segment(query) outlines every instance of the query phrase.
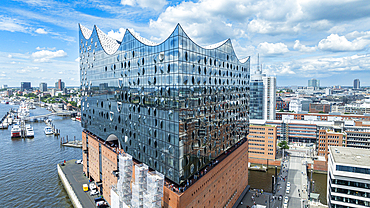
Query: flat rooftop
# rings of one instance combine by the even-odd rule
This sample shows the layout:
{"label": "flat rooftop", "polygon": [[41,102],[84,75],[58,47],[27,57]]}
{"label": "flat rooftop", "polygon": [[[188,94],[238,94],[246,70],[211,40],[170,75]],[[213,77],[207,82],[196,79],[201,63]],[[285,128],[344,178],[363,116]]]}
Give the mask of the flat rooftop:
{"label": "flat rooftop", "polygon": [[355,148],[349,147],[340,147],[330,146],[330,152],[332,155],[335,162],[335,163],[348,164],[353,165],[370,167],[370,162],[369,164],[370,158],[370,149]]}

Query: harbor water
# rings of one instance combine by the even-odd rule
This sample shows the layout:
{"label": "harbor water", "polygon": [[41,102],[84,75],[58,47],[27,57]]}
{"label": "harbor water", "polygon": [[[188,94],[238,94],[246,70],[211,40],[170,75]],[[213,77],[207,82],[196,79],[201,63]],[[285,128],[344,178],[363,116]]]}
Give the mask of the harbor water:
{"label": "harbor water", "polygon": [[[29,122],[34,129],[35,137],[30,139],[11,139],[11,125],[8,129],[0,130],[0,139],[1,143],[0,148],[1,157],[0,164],[0,191],[2,198],[1,207],[73,207],[71,202],[58,176],[56,165],[64,160],[78,159],[82,159],[81,148],[65,147],[60,145],[60,138],[68,136],[70,140],[76,139],[81,141],[81,135],[82,129],[80,123],[76,121],[72,121],[69,117],[62,117],[52,116],[53,123],[58,130],[59,128],[62,134],[58,137],[44,135],[44,128],[47,125],[43,122]],[[18,106],[0,104],[0,116],[2,117],[11,108],[18,109]],[[30,111],[30,116],[46,114],[50,112],[43,108],[38,108]]]}
{"label": "harbor water", "polygon": [[[272,189],[272,175],[274,175],[275,171],[275,169],[271,168],[266,172],[256,171],[252,171],[250,170],[248,174],[248,182],[252,190],[253,189],[262,189],[267,192],[271,193]],[[316,193],[320,194],[319,199],[321,203],[326,204],[327,204],[326,196],[327,180],[327,174],[313,173],[312,177],[315,183],[314,188],[314,193]],[[284,195],[284,193],[281,194]]]}

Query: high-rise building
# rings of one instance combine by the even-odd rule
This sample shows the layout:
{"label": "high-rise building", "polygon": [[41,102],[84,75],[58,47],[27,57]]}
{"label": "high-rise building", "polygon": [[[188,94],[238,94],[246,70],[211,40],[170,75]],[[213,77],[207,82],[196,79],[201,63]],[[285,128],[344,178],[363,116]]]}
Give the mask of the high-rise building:
{"label": "high-rise building", "polygon": [[32,82],[21,82],[21,91],[28,90],[32,90],[31,83]]}
{"label": "high-rise building", "polygon": [[274,120],[276,116],[276,77],[268,76],[264,77],[262,77],[263,81],[263,89],[264,87],[263,94],[264,98],[263,101],[264,119],[267,120]]}
{"label": "high-rise building", "polygon": [[370,149],[364,149],[345,147],[335,147],[333,146],[328,148],[330,152],[328,161],[327,194],[328,208],[343,207],[370,207],[370,202],[369,195],[370,180],[369,176],[370,172],[369,157],[370,153]]}
{"label": "high-rise building", "polygon": [[360,80],[358,79],[354,79],[353,88],[354,89],[360,89]]}
{"label": "high-rise building", "polygon": [[[136,162],[142,163],[164,175],[171,184],[182,186],[193,182],[203,188],[203,184],[193,181],[204,173],[204,169],[217,164],[221,156],[226,157],[220,165],[226,166],[224,170],[218,170],[214,176],[204,175],[201,180],[214,181],[226,176],[235,177],[238,181],[227,183],[227,192],[217,193],[218,202],[212,197],[212,202],[207,190],[199,190],[201,197],[207,192],[206,198],[191,197],[190,190],[181,195],[175,195],[164,202],[168,204],[177,203],[186,203],[178,198],[186,196],[187,203],[195,203],[194,198],[210,207],[235,203],[247,184],[247,148],[246,137],[248,133],[248,113],[250,60],[247,58],[239,60],[235,54],[230,39],[208,47],[201,47],[193,42],[178,24],[170,37],[160,44],[155,44],[127,30],[121,42],[112,39],[95,26],[93,31],[80,25],[80,43],[79,47],[82,101],[81,106],[81,123],[85,131],[83,158],[87,166],[84,170],[91,179],[102,182],[104,196],[110,195],[105,190],[118,181],[104,179],[113,172],[104,170],[106,158],[105,144],[116,141],[113,145],[132,156]],[[192,204],[196,207],[202,204]],[[113,162],[118,161],[113,157]]]}
{"label": "high-rise building", "polygon": [[[270,77],[265,75],[267,74],[262,74],[262,69],[258,68],[256,73],[251,76],[250,89],[250,119],[255,119],[274,120],[275,118],[276,110],[276,77]],[[259,65],[259,60],[258,64]]]}
{"label": "high-rise building", "polygon": [[251,76],[250,87],[250,119],[264,119],[264,101],[263,103],[264,95],[264,87],[262,77],[266,76],[267,75],[260,73],[262,72],[258,70],[256,73]]}
{"label": "high-rise building", "polygon": [[310,80],[308,80],[308,87],[310,87],[319,88],[320,86],[320,80],[314,79],[314,78]]}
{"label": "high-rise building", "polygon": [[65,83],[60,80],[62,79],[59,79],[55,84],[55,89],[59,91],[63,91],[65,87]]}
{"label": "high-rise building", "polygon": [[5,89],[8,88],[8,85],[5,85],[5,84],[1,86],[1,89]]}
{"label": "high-rise building", "polygon": [[39,87],[40,92],[46,92],[47,90],[47,83],[41,83],[40,82]]}

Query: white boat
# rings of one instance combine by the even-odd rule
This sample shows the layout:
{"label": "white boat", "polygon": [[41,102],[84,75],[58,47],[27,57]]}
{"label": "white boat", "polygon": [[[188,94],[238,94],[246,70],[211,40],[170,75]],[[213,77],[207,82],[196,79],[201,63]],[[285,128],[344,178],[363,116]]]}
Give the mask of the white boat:
{"label": "white boat", "polygon": [[44,132],[46,135],[50,135],[53,134],[53,131],[51,127],[48,126],[44,128]]}
{"label": "white boat", "polygon": [[0,129],[7,129],[8,127],[8,123],[4,121],[4,122],[0,124]]}
{"label": "white boat", "polygon": [[26,137],[30,138],[34,137],[34,133],[33,129],[30,125],[26,125]]}
{"label": "white boat", "polygon": [[17,138],[21,137],[21,129],[19,125],[13,125],[12,129],[11,130],[11,138]]}

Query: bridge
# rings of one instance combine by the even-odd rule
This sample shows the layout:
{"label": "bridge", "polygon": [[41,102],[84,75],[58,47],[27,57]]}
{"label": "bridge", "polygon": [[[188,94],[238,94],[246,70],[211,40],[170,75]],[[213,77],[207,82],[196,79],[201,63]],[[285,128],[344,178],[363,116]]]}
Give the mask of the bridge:
{"label": "bridge", "polygon": [[27,121],[31,121],[35,119],[43,118],[51,116],[70,116],[74,114],[77,114],[77,111],[60,111],[56,112],[50,113],[49,114],[33,116],[29,117],[25,117],[23,120]]}

